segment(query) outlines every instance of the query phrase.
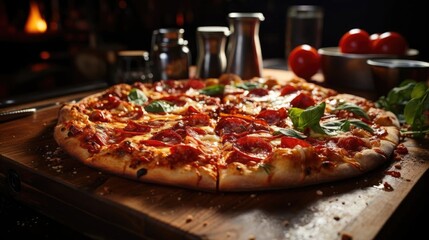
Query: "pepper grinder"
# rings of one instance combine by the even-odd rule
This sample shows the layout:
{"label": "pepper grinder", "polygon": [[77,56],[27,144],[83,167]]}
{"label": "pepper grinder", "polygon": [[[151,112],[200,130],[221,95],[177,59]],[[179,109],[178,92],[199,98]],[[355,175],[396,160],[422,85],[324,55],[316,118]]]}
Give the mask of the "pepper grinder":
{"label": "pepper grinder", "polygon": [[198,52],[197,65],[196,78],[218,78],[221,74],[225,72],[227,64],[226,54],[225,51],[226,39],[229,34],[229,30],[227,27],[215,26],[206,26],[202,27],[198,27],[196,35],[197,37],[197,48]]}
{"label": "pepper grinder", "polygon": [[264,20],[264,17],[262,13],[235,13],[235,12],[228,15],[231,33],[228,45],[227,69],[226,70],[227,73],[233,73],[238,75],[243,79],[250,79],[254,77],[261,77],[263,66],[261,48],[259,38],[259,28],[260,22]]}

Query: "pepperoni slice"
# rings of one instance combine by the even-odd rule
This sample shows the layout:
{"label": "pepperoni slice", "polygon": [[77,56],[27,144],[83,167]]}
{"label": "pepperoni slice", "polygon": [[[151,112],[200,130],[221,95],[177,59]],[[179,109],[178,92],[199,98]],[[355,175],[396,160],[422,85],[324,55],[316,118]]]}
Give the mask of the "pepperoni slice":
{"label": "pepperoni slice", "polygon": [[154,140],[148,139],[150,140],[141,140],[140,143],[147,146],[159,147],[163,147],[172,146],[170,145],[158,140]]}
{"label": "pepperoni slice", "polygon": [[111,94],[109,94],[107,98],[107,102],[103,104],[103,108],[106,109],[111,109],[115,108],[119,106],[121,102],[120,98]]}
{"label": "pepperoni slice", "polygon": [[272,147],[270,143],[264,139],[259,137],[245,136],[246,137],[239,138],[236,143],[239,150],[240,150],[254,157],[260,158],[264,158],[269,155],[272,151]]}
{"label": "pepperoni slice", "polygon": [[281,139],[280,147],[285,148],[293,148],[298,145],[304,147],[310,147],[311,145],[311,144],[304,140],[303,140],[296,138],[284,136]]}
{"label": "pepperoni slice", "polygon": [[275,125],[279,122],[284,119],[288,116],[287,112],[285,108],[281,108],[277,110],[273,110],[269,109],[261,111],[256,117],[264,120],[270,125]]}
{"label": "pepperoni slice", "polygon": [[194,107],[193,106],[189,106],[186,112],[186,114],[190,115],[196,113],[200,113],[200,111]]}
{"label": "pepperoni slice", "polygon": [[105,145],[108,141],[108,137],[106,133],[101,131],[95,133],[90,131],[92,130],[88,129],[87,127],[84,131],[84,136],[81,141],[80,145],[88,150],[88,152],[93,153],[98,153],[101,149],[101,147]]}
{"label": "pepperoni slice", "polygon": [[78,135],[82,133],[83,131],[82,129],[73,125],[71,125],[69,129],[68,135],[69,137],[73,137]]}
{"label": "pepperoni slice", "polygon": [[244,132],[244,133],[237,134],[233,133],[228,134],[224,134],[221,139],[222,139],[222,143],[231,142],[236,142],[236,140],[242,137],[243,137],[248,134],[248,132]]}
{"label": "pepperoni slice", "polygon": [[292,93],[297,91],[299,90],[295,87],[291,85],[286,85],[286,86],[282,88],[280,92],[280,96],[284,96]]}
{"label": "pepperoni slice", "polygon": [[206,135],[207,133],[203,129],[195,127],[186,127],[186,130],[185,131],[187,135],[191,136],[195,137],[193,136],[200,135]]}
{"label": "pepperoni slice", "polygon": [[205,87],[205,83],[203,81],[195,79],[190,79],[189,81],[188,79],[187,86],[188,90],[190,88],[197,89],[201,89]]}
{"label": "pepperoni slice", "polygon": [[159,132],[150,138],[152,140],[157,140],[165,143],[174,145],[175,144],[181,143],[183,139],[182,138],[180,135],[173,130],[169,129],[167,129]]}
{"label": "pepperoni slice", "polygon": [[231,117],[224,117],[226,118],[221,118],[216,127],[215,128],[215,133],[221,136],[225,134],[234,133],[240,133],[248,131],[249,125],[249,123],[243,119]]}
{"label": "pepperoni slice", "polygon": [[361,139],[355,136],[348,136],[350,137],[341,138],[338,140],[337,145],[340,147],[350,151],[358,151],[362,149],[365,145],[365,142]]}
{"label": "pepperoni slice", "polygon": [[305,109],[316,104],[315,100],[310,96],[304,93],[301,93],[293,99],[290,104],[294,107]]}
{"label": "pepperoni slice", "polygon": [[165,101],[170,102],[177,106],[184,106],[186,103],[186,101],[180,98],[183,96],[179,95],[177,96],[167,96],[160,99],[160,100],[164,100]]}
{"label": "pepperoni slice", "polygon": [[103,98],[98,101],[93,101],[89,104],[91,108],[100,109],[105,109],[109,110],[115,108],[119,106],[121,102],[121,100],[119,97],[112,94],[106,94],[108,95],[104,95]]}
{"label": "pepperoni slice", "polygon": [[197,113],[187,116],[186,115],[185,121],[188,126],[208,126],[210,123],[210,118],[207,114],[201,113]]}
{"label": "pepperoni slice", "polygon": [[89,120],[95,122],[108,122],[109,120],[109,119],[104,112],[103,112],[99,110],[95,110],[91,112],[89,116]]}
{"label": "pepperoni slice", "polygon": [[241,151],[240,150],[235,148],[230,154],[225,161],[228,164],[234,162],[238,162],[251,166],[253,166],[257,164],[263,160],[262,158],[254,157]]}
{"label": "pepperoni slice", "polygon": [[128,121],[127,125],[125,126],[123,130],[128,132],[145,133],[150,132],[151,128],[148,126],[143,124],[137,123],[133,121]]}
{"label": "pepperoni slice", "polygon": [[202,152],[198,149],[194,147],[187,145],[176,145],[170,148],[171,153],[167,158],[168,161],[173,164],[182,163],[188,163],[193,162],[204,161],[204,157]]}
{"label": "pepperoni slice", "polygon": [[249,131],[252,132],[261,132],[259,131],[265,132],[269,132],[270,130],[270,129],[266,122],[262,120],[257,119],[252,122],[248,128]]}
{"label": "pepperoni slice", "polygon": [[248,96],[251,97],[261,97],[265,96],[269,94],[269,91],[267,89],[261,88],[257,88],[250,90]]}

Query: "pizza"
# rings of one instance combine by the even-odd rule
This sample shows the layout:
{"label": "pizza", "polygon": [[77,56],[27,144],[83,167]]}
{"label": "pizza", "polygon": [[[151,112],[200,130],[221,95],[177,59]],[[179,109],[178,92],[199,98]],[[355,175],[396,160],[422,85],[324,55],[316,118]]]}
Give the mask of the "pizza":
{"label": "pizza", "polygon": [[285,80],[269,78],[256,78],[244,80],[233,74],[224,74],[218,78],[175,80],[164,80],[153,83],[118,84],[74,102],[67,103],[61,107],[54,131],[54,137],[59,146],[75,159],[90,167],[120,176],[143,182],[209,191],[230,192],[278,189],[298,187],[349,178],[361,175],[387,163],[399,142],[399,121],[393,113],[376,107],[370,100],[357,96],[343,93],[311,83],[297,77]]}

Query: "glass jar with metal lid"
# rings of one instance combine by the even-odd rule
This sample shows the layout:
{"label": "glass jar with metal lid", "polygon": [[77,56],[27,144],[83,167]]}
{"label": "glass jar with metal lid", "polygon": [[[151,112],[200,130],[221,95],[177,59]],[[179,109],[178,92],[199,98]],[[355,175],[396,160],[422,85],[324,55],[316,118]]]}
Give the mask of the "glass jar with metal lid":
{"label": "glass jar with metal lid", "polygon": [[152,44],[150,57],[151,59],[151,67],[153,75],[153,80],[155,81],[171,79],[185,79],[189,78],[189,69],[191,61],[191,55],[187,45],[188,43],[183,37],[184,33],[184,29],[168,28],[162,28],[153,31],[152,38]]}

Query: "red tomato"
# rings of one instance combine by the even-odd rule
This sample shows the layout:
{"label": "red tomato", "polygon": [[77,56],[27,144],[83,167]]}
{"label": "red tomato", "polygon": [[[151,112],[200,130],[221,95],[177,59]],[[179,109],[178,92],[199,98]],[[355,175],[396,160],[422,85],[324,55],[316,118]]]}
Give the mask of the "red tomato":
{"label": "red tomato", "polygon": [[378,40],[374,43],[373,48],[373,52],[379,54],[386,54],[401,55],[405,55],[408,49],[408,44],[404,37],[398,33],[396,32],[385,32],[379,36]]}
{"label": "red tomato", "polygon": [[288,58],[288,63],[290,68],[297,76],[308,80],[315,74],[318,72],[321,63],[320,56],[315,48],[307,44],[303,44],[296,47],[292,50]]}
{"label": "red tomato", "polygon": [[366,31],[361,29],[356,28],[350,30],[341,37],[339,44],[340,52],[344,53],[348,53],[365,54],[370,52],[371,51],[369,35]]}
{"label": "red tomato", "polygon": [[374,33],[369,36],[371,49],[373,49],[376,41],[379,39],[380,34],[378,33]]}

